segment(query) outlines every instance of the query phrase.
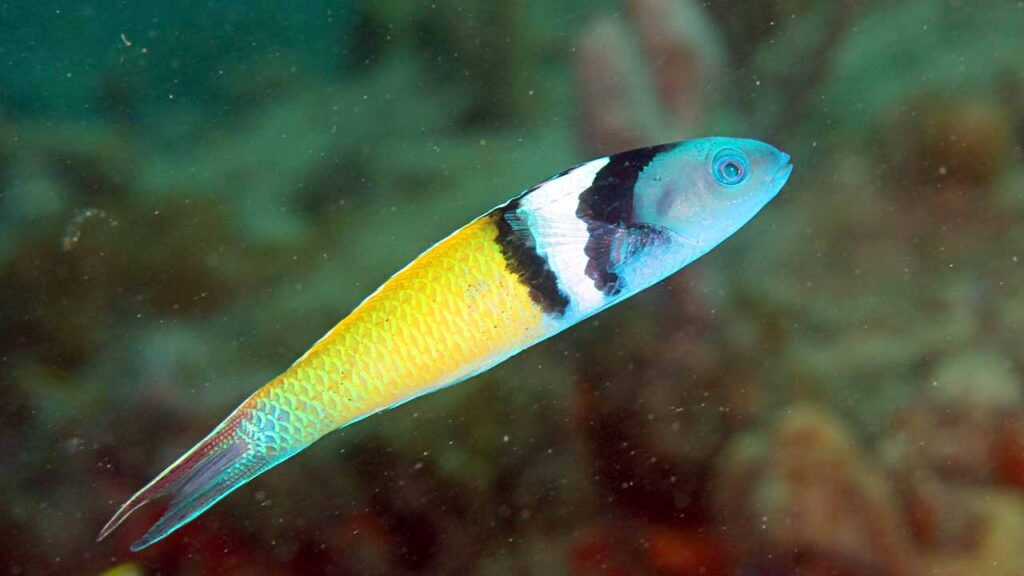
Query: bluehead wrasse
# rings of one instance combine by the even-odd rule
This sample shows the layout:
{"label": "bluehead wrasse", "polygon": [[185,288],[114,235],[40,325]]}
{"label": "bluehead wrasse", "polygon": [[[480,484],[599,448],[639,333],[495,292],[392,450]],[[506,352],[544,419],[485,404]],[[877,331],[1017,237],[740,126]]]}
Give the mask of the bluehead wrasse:
{"label": "bluehead wrasse", "polygon": [[206,437],[125,502],[98,534],[102,540],[136,509],[157,497],[170,496],[169,508],[131,549],[138,550],[159,541],[259,474],[293,456],[329,432],[477,374],[656,283],[708,252],[743,226],[782,189],[792,170],[788,155],[767,144],[747,139],[705,138],[639,149],[586,162],[544,181],[476,219],[427,250],[370,295],[280,375],[252,394]]}

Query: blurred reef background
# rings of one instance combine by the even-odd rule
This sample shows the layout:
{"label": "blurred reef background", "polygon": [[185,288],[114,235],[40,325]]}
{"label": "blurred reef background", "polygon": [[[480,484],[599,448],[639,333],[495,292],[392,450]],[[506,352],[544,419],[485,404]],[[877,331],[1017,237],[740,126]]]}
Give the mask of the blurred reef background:
{"label": "blurred reef background", "polygon": [[[1024,575],[1024,59],[1024,4],[1015,0],[810,1],[583,0],[218,2],[13,2],[0,7],[0,574],[174,574],[436,574],[622,576]],[[553,173],[593,156],[707,133],[764,139],[793,154],[796,170],[783,194],[735,238],[670,280],[473,380],[349,427],[251,483],[165,541],[133,556],[126,548],[160,509],[153,504],[98,546],[94,536],[119,503],[190,446],[248,394],[280,371],[388,276],[452,229]]]}

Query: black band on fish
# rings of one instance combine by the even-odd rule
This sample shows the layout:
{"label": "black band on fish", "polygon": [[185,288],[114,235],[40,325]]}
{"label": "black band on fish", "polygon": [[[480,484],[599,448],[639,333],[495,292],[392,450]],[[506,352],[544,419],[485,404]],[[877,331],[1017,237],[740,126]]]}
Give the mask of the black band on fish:
{"label": "black band on fish", "polygon": [[537,252],[536,242],[532,232],[518,214],[519,200],[515,199],[491,213],[498,231],[497,241],[510,271],[529,289],[531,299],[546,313],[562,317],[570,303],[569,297],[560,289],[556,275],[550,267],[546,259]]}
{"label": "black band on fish", "polygon": [[662,145],[632,151],[612,156],[607,164],[597,173],[591,186],[580,194],[576,216],[586,223],[590,237],[584,250],[588,259],[585,274],[594,281],[595,287],[607,296],[614,296],[622,290],[619,276],[613,270],[616,261],[614,244],[624,236],[628,237],[635,226],[634,207],[634,193],[638,176],[656,156],[670,147]]}

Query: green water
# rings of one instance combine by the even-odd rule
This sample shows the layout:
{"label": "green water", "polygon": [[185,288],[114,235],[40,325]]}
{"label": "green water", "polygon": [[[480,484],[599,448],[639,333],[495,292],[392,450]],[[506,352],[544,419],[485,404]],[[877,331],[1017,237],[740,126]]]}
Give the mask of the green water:
{"label": "green water", "polygon": [[[426,2],[66,2],[13,0],[0,8],[0,574],[331,574],[1024,575],[1019,543],[1024,536],[1024,153],[1024,4],[1014,1],[697,1],[685,0]],[[393,272],[467,220],[555,173],[598,155],[702,134],[761,138],[792,154],[795,170],[783,193],[735,237],[670,280],[477,378],[347,428],[244,487],[177,534],[137,555],[127,549],[161,511],[143,509],[102,544],[94,536],[120,503],[193,444],[254,389],[278,373]]]}

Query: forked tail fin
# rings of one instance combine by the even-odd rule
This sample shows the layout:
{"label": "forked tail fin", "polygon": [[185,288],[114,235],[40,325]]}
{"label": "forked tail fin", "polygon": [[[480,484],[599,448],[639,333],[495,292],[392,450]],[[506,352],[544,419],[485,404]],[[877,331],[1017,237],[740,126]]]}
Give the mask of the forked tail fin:
{"label": "forked tail fin", "polygon": [[287,455],[276,452],[270,455],[267,450],[245,439],[238,429],[243,416],[244,407],[240,407],[203,440],[125,502],[98,534],[97,542],[106,537],[135,510],[152,500],[164,495],[170,495],[171,499],[168,509],[143,537],[130,546],[132,551],[137,551],[158,541],[197,516],[231,492],[262,472],[285,459]]}

